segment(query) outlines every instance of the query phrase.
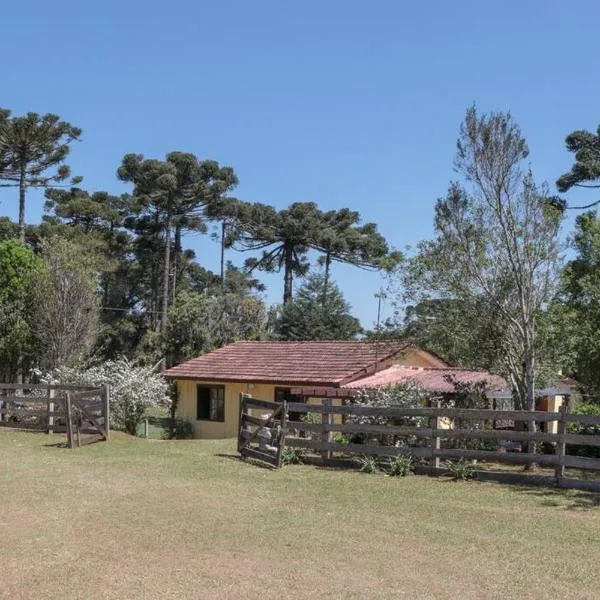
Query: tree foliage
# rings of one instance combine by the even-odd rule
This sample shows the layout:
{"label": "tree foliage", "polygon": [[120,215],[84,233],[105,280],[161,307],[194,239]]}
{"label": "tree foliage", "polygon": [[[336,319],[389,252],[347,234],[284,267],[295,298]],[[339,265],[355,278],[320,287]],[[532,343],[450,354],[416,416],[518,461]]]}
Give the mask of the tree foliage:
{"label": "tree foliage", "polygon": [[[333,282],[328,282],[324,274],[311,274],[299,289],[296,297],[282,307],[274,326],[275,337],[285,340],[346,340],[355,339],[362,329],[358,320],[350,314],[350,307],[344,298],[340,289]],[[325,297],[326,285],[329,289]]]}
{"label": "tree foliage", "polygon": [[498,339],[498,354],[513,389],[517,406],[531,410],[535,407],[535,375],[538,340],[536,330],[539,313],[555,292],[559,260],[558,233],[562,214],[546,202],[547,194],[536,187],[531,172],[523,166],[529,151],[520,130],[508,114],[479,115],[473,106],[467,112],[457,143],[456,170],[465,178],[463,183],[452,183],[445,198],[438,200],[435,213],[435,239],[419,244],[418,253],[407,265],[403,275],[408,297],[417,302],[427,299],[439,298],[466,303],[465,307],[483,309],[468,311],[465,315],[472,327],[483,330],[493,314],[495,331],[502,335]]}
{"label": "tree foliage", "polygon": [[31,250],[14,241],[5,241],[0,243],[0,376],[4,382],[14,381],[16,377],[25,373],[35,364],[36,347],[31,325],[31,316],[35,309],[32,297],[36,284],[36,277],[40,276],[41,268],[40,260]]}
{"label": "tree foliage", "polygon": [[[8,111],[0,111],[4,116],[0,121],[0,179],[4,181],[3,186],[14,186],[19,188],[19,225],[21,242],[25,242],[25,212],[26,192],[28,188],[37,187],[47,188],[65,181],[70,177],[70,168],[65,162],[69,153],[71,143],[80,138],[81,130],[67,122],[61,120],[59,116],[50,113],[42,115],[31,112],[21,117],[10,117]],[[73,184],[79,183],[80,177],[72,180]]]}

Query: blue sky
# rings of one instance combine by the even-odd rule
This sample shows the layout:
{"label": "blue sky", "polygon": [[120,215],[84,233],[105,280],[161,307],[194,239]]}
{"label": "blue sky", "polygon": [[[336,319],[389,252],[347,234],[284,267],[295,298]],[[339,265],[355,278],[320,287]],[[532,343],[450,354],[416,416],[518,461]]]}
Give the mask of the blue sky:
{"label": "blue sky", "polygon": [[[365,221],[375,221],[393,246],[403,249],[432,234],[433,205],[453,177],[452,165],[457,131],[467,106],[475,102],[482,111],[510,109],[526,135],[537,180],[551,183],[572,164],[562,140],[572,129],[595,129],[600,121],[600,79],[597,75],[599,5],[592,1],[423,2],[331,0],[292,2],[278,0],[170,1],[35,2],[4,5],[0,49],[3,58],[0,104],[19,114],[27,111],[54,112],[83,129],[83,141],[74,146],[70,160],[74,173],[84,175],[84,188],[121,193],[129,189],[115,178],[116,167],[128,151],[161,158],[171,150],[189,151],[234,167],[240,179],[237,197],[284,207],[294,201],[316,201],[324,210],[346,206],[361,212]],[[376,314],[374,294],[382,283],[380,276],[337,265],[334,274],[364,326],[371,326]],[[218,248],[206,235],[187,238],[203,266],[217,268]],[[0,189],[0,214],[16,216],[16,191]],[[27,209],[28,223],[41,219],[42,194],[30,193]],[[269,301],[280,300],[282,277],[267,275]],[[590,192],[569,195],[573,201],[590,199]],[[246,256],[232,254],[234,262],[241,263]]]}

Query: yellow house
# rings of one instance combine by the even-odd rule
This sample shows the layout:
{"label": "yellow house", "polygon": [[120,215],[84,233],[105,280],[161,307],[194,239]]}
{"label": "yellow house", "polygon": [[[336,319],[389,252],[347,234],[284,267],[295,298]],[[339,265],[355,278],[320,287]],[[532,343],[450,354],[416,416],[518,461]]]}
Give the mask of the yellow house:
{"label": "yellow house", "polygon": [[387,341],[373,342],[351,341],[276,342],[245,341],[234,343],[166,370],[162,375],[177,382],[178,394],[177,416],[192,423],[195,438],[228,438],[237,436],[239,423],[239,396],[242,392],[263,400],[280,401],[284,399],[296,399],[292,393],[292,388],[337,388],[395,365],[428,368],[442,368],[448,365],[439,358],[402,341]]}

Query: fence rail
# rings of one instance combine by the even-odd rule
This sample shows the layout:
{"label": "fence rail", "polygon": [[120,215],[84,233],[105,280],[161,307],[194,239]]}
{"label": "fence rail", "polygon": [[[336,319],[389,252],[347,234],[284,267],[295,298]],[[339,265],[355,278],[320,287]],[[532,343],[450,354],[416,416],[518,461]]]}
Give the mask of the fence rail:
{"label": "fence rail", "polygon": [[110,392],[108,386],[97,387],[23,383],[19,384],[0,383],[0,427],[8,427],[44,431],[48,433],[67,433],[67,443],[70,448],[81,445],[81,434],[93,435],[91,442],[97,439],[108,440],[110,433],[110,419],[109,400]]}
{"label": "fence rail", "polygon": [[[561,486],[600,491],[600,477],[596,480],[567,478],[564,470],[568,468],[600,473],[600,458],[581,456],[568,453],[574,447],[600,448],[600,435],[586,435],[568,432],[569,423],[600,426],[600,416],[570,414],[566,405],[559,412],[471,409],[458,409],[435,406],[414,408],[369,407],[352,405],[333,406],[328,399],[321,404],[291,403],[281,404],[248,398],[244,399],[242,394],[241,404],[273,410],[278,406],[283,409],[281,419],[276,423],[281,436],[281,450],[284,446],[307,449],[319,453],[325,458],[331,458],[334,452],[344,456],[360,454],[387,457],[409,454],[418,459],[426,459],[431,470],[440,470],[440,459],[462,459],[492,463],[527,464],[535,463],[545,467],[554,467],[554,482]],[[241,412],[240,444],[258,433],[248,433],[249,425],[259,428],[269,427],[262,416],[250,415],[245,407]],[[549,445],[554,453],[520,452],[512,452],[519,442],[535,442]],[[364,443],[341,443],[332,439],[334,433],[361,435]],[[498,421],[512,421],[516,424],[522,423],[529,430],[494,429],[493,424]],[[535,431],[535,423],[543,423],[549,428],[555,424],[557,431]],[[302,420],[288,421],[287,414],[308,415],[312,421]],[[487,448],[472,448],[478,440],[487,444]],[[321,415],[321,423],[313,421]],[[372,421],[391,421],[390,424]]]}

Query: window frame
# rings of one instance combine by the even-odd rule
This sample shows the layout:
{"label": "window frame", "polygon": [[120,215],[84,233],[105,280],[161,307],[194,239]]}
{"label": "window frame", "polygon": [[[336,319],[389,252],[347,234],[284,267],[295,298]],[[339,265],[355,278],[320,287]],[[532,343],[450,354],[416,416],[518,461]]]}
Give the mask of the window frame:
{"label": "window frame", "polygon": [[[196,421],[219,423],[224,423],[226,418],[225,395],[226,386],[222,384],[196,384]],[[199,415],[199,398],[198,393],[200,389],[206,389],[210,390],[213,389],[220,390],[222,394],[222,402],[223,406],[222,415],[223,415],[222,419],[213,419],[209,417],[207,418],[201,418]],[[211,412],[211,406],[210,404],[212,401],[209,390],[209,416]]]}

